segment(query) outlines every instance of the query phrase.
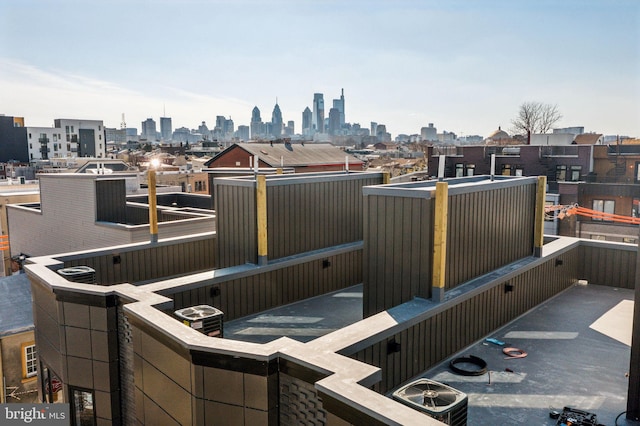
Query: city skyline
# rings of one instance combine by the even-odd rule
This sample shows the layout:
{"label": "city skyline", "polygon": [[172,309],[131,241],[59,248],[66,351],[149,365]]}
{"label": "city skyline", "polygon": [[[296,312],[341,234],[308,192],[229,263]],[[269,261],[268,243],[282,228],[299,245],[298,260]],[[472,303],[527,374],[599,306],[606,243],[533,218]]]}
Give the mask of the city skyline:
{"label": "city skyline", "polygon": [[586,131],[640,137],[640,42],[640,4],[634,1],[500,2],[366,2],[298,2],[171,0],[155,3],[139,1],[81,2],[73,0],[26,0],[0,3],[0,114],[24,116],[27,126],[48,126],[57,118],[103,119],[105,126],[119,128],[123,112],[129,127],[137,127],[148,118],[172,117],[172,126],[194,128],[203,120],[212,127],[216,116],[232,117],[236,125],[249,125],[254,105],[267,117],[278,99],[284,122],[294,121],[300,134],[303,110],[313,107],[313,93],[323,93],[327,118],[332,101],[345,90],[347,109],[345,120],[368,128],[372,121],[383,124],[392,135],[420,133],[420,128],[434,122],[439,131],[486,135],[500,126],[508,131],[521,103],[528,101],[556,104],[563,115],[557,127],[584,126]]}

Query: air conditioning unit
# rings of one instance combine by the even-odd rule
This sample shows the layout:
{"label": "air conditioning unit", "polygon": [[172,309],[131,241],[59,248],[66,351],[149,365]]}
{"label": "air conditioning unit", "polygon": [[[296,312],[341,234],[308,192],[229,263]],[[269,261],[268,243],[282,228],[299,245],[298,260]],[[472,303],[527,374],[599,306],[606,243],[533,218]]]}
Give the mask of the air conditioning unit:
{"label": "air conditioning unit", "polygon": [[465,426],[467,423],[467,413],[468,399],[466,394],[441,383],[427,379],[421,378],[410,383],[393,392],[392,397],[396,400],[428,415],[433,418],[452,426]]}
{"label": "air conditioning unit", "polygon": [[64,277],[69,281],[79,283],[92,284],[96,284],[96,273],[94,269],[90,267],[86,266],[75,266],[73,267],[69,267],[57,270],[58,274]]}
{"label": "air conditioning unit", "polygon": [[175,315],[186,325],[206,335],[213,337],[223,337],[223,312],[209,305],[200,305],[186,308],[175,311]]}

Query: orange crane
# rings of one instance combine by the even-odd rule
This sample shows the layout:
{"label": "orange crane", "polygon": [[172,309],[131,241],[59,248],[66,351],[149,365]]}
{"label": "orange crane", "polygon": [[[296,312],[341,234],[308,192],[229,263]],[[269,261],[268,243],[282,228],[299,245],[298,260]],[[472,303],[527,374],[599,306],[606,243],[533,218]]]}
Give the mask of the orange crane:
{"label": "orange crane", "polygon": [[640,218],[636,217],[613,214],[581,207],[577,204],[563,205],[554,205],[545,207],[545,213],[547,214],[558,211],[557,219],[561,219],[573,215],[578,215],[598,220],[629,224],[640,225]]}

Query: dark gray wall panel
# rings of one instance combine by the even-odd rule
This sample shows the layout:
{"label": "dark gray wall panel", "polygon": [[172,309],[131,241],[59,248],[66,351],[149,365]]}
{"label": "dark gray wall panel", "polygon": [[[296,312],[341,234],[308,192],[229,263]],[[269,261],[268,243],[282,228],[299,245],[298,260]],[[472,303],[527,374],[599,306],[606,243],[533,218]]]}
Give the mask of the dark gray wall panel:
{"label": "dark gray wall panel", "polygon": [[477,276],[482,275],[509,263],[532,254],[536,188],[535,184],[517,186],[450,196],[448,218],[446,288],[450,289]]}
{"label": "dark gray wall panel", "polygon": [[[265,272],[256,271],[256,274],[244,278],[212,284],[208,286],[166,295],[174,300],[174,309],[203,304],[215,306],[224,312],[226,321],[253,314],[271,308],[345,288],[362,282],[362,250],[355,250],[350,252],[326,257],[331,266],[323,267],[323,259],[316,260]],[[220,289],[220,296],[212,296],[212,286]]]}
{"label": "dark gray wall panel", "polygon": [[124,179],[119,179],[115,180],[95,180],[96,202],[96,220],[117,223],[126,223],[127,216],[126,205],[126,188]]}
{"label": "dark gray wall panel", "polygon": [[[502,326],[575,283],[580,274],[582,255],[579,250],[573,250],[524,271],[515,277],[506,281],[501,281],[473,297],[462,301],[443,311],[427,318],[423,321],[352,355],[354,358],[382,368],[382,380],[373,388],[378,391],[384,393],[426,370]],[[399,352],[388,353],[388,344],[393,341],[400,344]],[[504,282],[513,285],[513,291],[505,293]],[[555,259],[562,259],[562,264],[558,265]]]}
{"label": "dark gray wall panel", "polygon": [[365,235],[363,277],[365,285],[364,298],[364,309],[366,317],[416,297],[429,298],[431,292],[432,248],[432,230],[433,199],[393,197],[374,195],[367,195],[364,201],[364,231]]}
{"label": "dark gray wall panel", "polygon": [[580,278],[588,280],[589,283],[608,286],[633,289],[635,284],[635,273],[637,265],[636,250],[623,250],[612,248],[583,245],[579,248],[582,255],[582,273]]}
{"label": "dark gray wall panel", "polygon": [[[364,296],[365,316],[371,315],[417,297],[430,298],[432,277],[434,216],[434,200],[430,198],[401,197],[369,194],[365,197],[364,226]],[[532,254],[535,207],[536,185],[529,184],[449,195],[445,289],[451,289],[469,280]]]}
{"label": "dark gray wall panel", "polygon": [[195,272],[215,268],[215,237],[193,239],[172,244],[149,245],[133,250],[117,250],[88,257],[64,260],[64,267],[78,266],[82,265],[92,267],[96,272],[96,283],[100,285],[109,285],[121,283],[133,283]]}
{"label": "dark gray wall panel", "polygon": [[229,185],[216,185],[215,190],[216,194],[215,198],[217,219],[219,264],[221,268],[247,263],[257,263],[256,196],[254,187]]}

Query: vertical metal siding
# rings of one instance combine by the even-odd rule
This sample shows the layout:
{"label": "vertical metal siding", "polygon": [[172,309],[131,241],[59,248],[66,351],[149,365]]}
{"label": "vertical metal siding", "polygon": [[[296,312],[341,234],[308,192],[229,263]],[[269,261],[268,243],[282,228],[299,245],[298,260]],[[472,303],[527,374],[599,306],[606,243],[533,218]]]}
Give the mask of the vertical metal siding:
{"label": "vertical metal siding", "polygon": [[250,187],[227,185],[215,185],[218,240],[218,250],[219,259],[217,263],[221,268],[247,263],[257,263],[256,209],[255,188]]}
{"label": "vertical metal siding", "polygon": [[464,282],[521,258],[532,254],[535,199],[535,185],[523,185],[519,186],[450,196],[447,247],[447,267],[446,288],[450,289]]}
{"label": "vertical metal siding", "polygon": [[[225,314],[225,320],[230,320],[249,315],[274,307],[294,302],[351,286],[362,282],[361,270],[362,260],[362,250],[355,251],[327,257],[332,266],[323,269],[323,258],[249,276],[244,278],[211,284],[198,289],[177,292],[168,296],[174,300],[174,309],[203,304],[212,305],[222,310]],[[220,297],[211,297],[211,287],[220,287]]]}
{"label": "vertical metal siding", "polygon": [[116,180],[95,180],[96,202],[96,220],[101,221],[120,223],[126,223],[126,188],[124,179]]}
{"label": "vertical metal siding", "polygon": [[363,198],[361,189],[363,186],[381,184],[382,176],[354,179],[327,181],[313,181],[284,185],[270,185],[267,180],[268,238],[268,256],[271,260],[309,251],[361,240],[363,235],[362,226]]}
{"label": "vertical metal siding", "polygon": [[[96,282],[100,285],[110,285],[127,282],[132,283],[211,269],[215,268],[215,237],[202,239],[182,242],[170,245],[146,246],[140,249],[132,251],[123,251],[104,254],[92,257],[81,258],[65,261],[64,267],[85,265],[96,270]],[[114,263],[114,256],[119,256],[121,263]]]}
{"label": "vertical metal siding", "polygon": [[[448,357],[572,285],[580,274],[582,259],[582,253],[577,249],[557,257],[563,260],[563,265],[556,265],[555,257],[536,267],[529,269],[512,279],[507,281],[514,286],[513,292],[505,293],[502,283],[491,288],[419,323],[380,341],[352,355],[356,359],[380,367],[382,371],[382,381],[373,387],[378,392],[385,393],[390,390]],[[393,340],[400,344],[400,351],[395,353],[387,353],[387,344]]]}
{"label": "vertical metal siding", "polygon": [[364,202],[364,231],[365,236],[364,253],[364,271],[363,276],[365,288],[363,305],[366,317],[417,297],[429,298],[431,290],[432,228],[433,205],[431,199],[380,196],[376,195],[367,195]]}
{"label": "vertical metal siding", "polygon": [[590,246],[580,246],[582,262],[582,273],[579,278],[588,280],[590,283],[607,286],[632,289],[635,288],[635,276],[637,264],[636,254],[636,250],[620,250],[613,248]]}

